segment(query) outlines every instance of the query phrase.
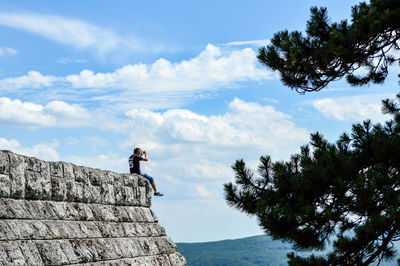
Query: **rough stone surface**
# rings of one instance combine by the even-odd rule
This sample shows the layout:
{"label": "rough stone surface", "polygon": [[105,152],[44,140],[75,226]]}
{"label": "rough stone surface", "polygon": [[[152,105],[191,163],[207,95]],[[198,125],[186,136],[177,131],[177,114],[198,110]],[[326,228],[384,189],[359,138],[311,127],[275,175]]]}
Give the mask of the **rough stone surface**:
{"label": "rough stone surface", "polygon": [[166,233],[163,227],[158,224],[158,219],[151,210],[151,186],[147,180],[138,175],[122,174],[79,166],[64,162],[46,162],[35,158],[18,155],[10,151],[0,151],[0,265],[167,265],[174,266],[187,265],[184,257],[177,252],[176,246]]}

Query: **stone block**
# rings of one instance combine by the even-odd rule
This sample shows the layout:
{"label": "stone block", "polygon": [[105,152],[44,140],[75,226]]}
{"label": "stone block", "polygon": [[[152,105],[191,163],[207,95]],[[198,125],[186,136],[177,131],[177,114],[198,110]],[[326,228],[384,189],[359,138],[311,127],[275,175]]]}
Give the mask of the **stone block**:
{"label": "stone block", "polygon": [[61,162],[49,162],[50,168],[50,175],[62,178],[63,176],[63,163]]}
{"label": "stone block", "polygon": [[125,208],[121,206],[115,206],[113,209],[115,217],[117,217],[119,222],[128,222],[133,221],[129,215],[127,208]]}
{"label": "stone block", "polygon": [[66,210],[67,204],[66,202],[52,202],[51,205],[53,209],[55,217],[55,219],[63,220],[67,218]]}
{"label": "stone block", "polygon": [[114,186],[111,184],[106,183],[102,183],[101,186],[100,195],[101,193],[100,199],[101,197],[101,202],[104,204],[113,204],[115,203]]}
{"label": "stone block", "polygon": [[10,161],[9,156],[7,151],[0,151],[0,174],[3,174],[8,175],[9,173],[10,165]]}
{"label": "stone block", "polygon": [[134,187],[137,186],[137,177],[136,175],[126,174],[121,174],[121,176],[123,180],[123,185],[126,186]]}
{"label": "stone block", "polygon": [[30,170],[26,170],[25,173],[25,198],[28,199],[50,199],[52,191],[51,190],[51,181],[50,176],[47,176],[48,172],[44,171],[45,172],[37,172]]}
{"label": "stone block", "polygon": [[25,259],[25,265],[43,265],[43,261],[42,260],[39,252],[36,246],[33,242],[29,241],[20,241],[19,244],[20,249]]}
{"label": "stone block", "polygon": [[124,234],[122,226],[119,225],[121,224],[110,222],[101,222],[103,223],[98,223],[97,226],[98,230],[100,231],[103,238],[109,238],[124,237]]}
{"label": "stone block", "polygon": [[93,214],[94,220],[99,221],[108,221],[106,222],[115,221],[119,221],[120,217],[118,212],[115,210],[119,209],[114,206],[100,205],[93,205],[91,209],[91,210]]}
{"label": "stone block", "polygon": [[142,208],[125,208],[126,210],[126,214],[128,218],[128,220],[132,221],[143,222],[149,222],[146,219],[144,214],[143,213]]}
{"label": "stone block", "polygon": [[186,260],[180,253],[176,252],[175,252],[168,255],[169,259],[169,263],[170,262],[172,266],[182,266],[186,265]]}
{"label": "stone block", "polygon": [[92,193],[92,187],[94,187],[89,184],[83,184],[83,189],[82,202],[86,203],[91,202],[92,198],[93,198]]}
{"label": "stone block", "polygon": [[11,184],[9,174],[0,174],[0,198],[6,198],[10,197],[10,191],[11,187],[10,186]]}
{"label": "stone block", "polygon": [[114,180],[116,175],[118,175],[114,172],[110,171],[104,171],[104,182],[108,184],[114,184]]}
{"label": "stone block", "polygon": [[75,201],[80,202],[82,202],[83,196],[83,192],[84,184],[81,182],[75,182]]}
{"label": "stone block", "polygon": [[92,185],[91,188],[91,192],[90,201],[91,203],[95,203],[99,204],[103,203],[101,197],[101,188],[100,186],[96,186]]}
{"label": "stone block", "polygon": [[131,187],[125,186],[122,189],[123,196],[123,200],[124,204],[129,205],[133,205],[134,201],[133,190]]}
{"label": "stone block", "polygon": [[36,172],[41,172],[43,167],[42,164],[45,164],[45,162],[33,157],[29,157],[23,156],[25,163],[25,169],[28,170]]}
{"label": "stone block", "polygon": [[60,241],[60,246],[63,252],[66,256],[68,260],[68,264],[73,264],[81,262],[80,258],[76,255],[72,246],[70,242],[68,241]]}
{"label": "stone block", "polygon": [[41,172],[42,180],[41,178],[42,183],[43,191],[42,189],[42,194],[41,198],[50,200],[52,195],[52,189],[51,178],[49,170],[49,168],[47,168],[47,170]]}
{"label": "stone block", "polygon": [[85,168],[87,167],[73,165],[73,171],[75,176],[75,180],[78,182],[81,182],[85,184],[89,184],[90,182],[90,175],[89,168]]}
{"label": "stone block", "polygon": [[47,230],[43,230],[43,226],[39,226],[39,228],[42,228],[42,230],[37,230],[37,223],[41,223],[40,221],[28,220],[29,221],[23,220],[10,220],[8,222],[11,228],[19,233],[19,234],[16,239],[27,239],[25,240],[32,239],[41,239],[49,236],[47,236],[48,231]]}
{"label": "stone block", "polygon": [[81,203],[76,205],[76,209],[78,213],[78,217],[77,219],[81,221],[90,221],[95,220],[92,208],[90,206],[92,205],[83,204]]}
{"label": "stone block", "polygon": [[[79,237],[82,238],[100,238],[105,236],[103,235],[99,225],[99,224],[101,223],[97,222],[88,221],[86,222],[75,223],[78,225],[80,233],[83,237]],[[108,223],[104,223],[102,222],[101,224],[110,224]]]}
{"label": "stone block", "polygon": [[138,187],[145,187],[150,185],[150,183],[148,179],[144,178],[145,177],[138,175],[134,175],[137,177],[137,181]]}
{"label": "stone block", "polygon": [[64,178],[66,189],[66,198],[65,200],[69,202],[78,201],[76,197],[77,187],[76,189],[76,184],[74,179],[66,179]]}
{"label": "stone block", "polygon": [[140,236],[137,231],[137,229],[136,229],[139,224],[137,223],[121,223],[121,226],[124,233],[125,237],[129,237]]}
{"label": "stone block", "polygon": [[28,199],[41,199],[43,196],[43,182],[44,184],[43,178],[41,173],[36,171],[26,170],[25,173],[25,198]]}
{"label": "stone block", "polygon": [[90,169],[89,174],[90,172],[89,176],[90,184],[96,186],[100,186],[102,183],[104,179],[104,175],[102,171],[99,169]]}
{"label": "stone block", "polygon": [[158,218],[154,212],[150,209],[149,210],[150,214],[152,217],[152,219],[154,222],[158,222]]}
{"label": "stone block", "polygon": [[[135,248],[132,248],[132,245],[127,245],[125,242],[127,241],[123,241],[126,239],[122,239],[118,241],[115,241],[117,246],[121,253],[121,257],[123,258],[134,257],[137,253],[135,250]],[[129,242],[131,242],[130,240]]]}
{"label": "stone block", "polygon": [[122,186],[118,186],[114,185],[114,190],[115,204],[120,205],[122,205],[124,203],[123,198],[123,190]]}
{"label": "stone block", "polygon": [[9,171],[10,177],[10,197],[22,199],[25,197],[25,165],[24,158],[21,156],[13,153],[9,153],[10,163],[10,167]]}
{"label": "stone block", "polygon": [[78,204],[71,204],[66,206],[66,216],[68,220],[73,220],[78,221],[81,216],[79,215],[80,205],[80,204],[76,203]]}
{"label": "stone block", "polygon": [[8,260],[6,251],[4,249],[0,243],[0,265],[4,266],[7,265]]}
{"label": "stone block", "polygon": [[44,264],[47,265],[59,265],[68,264],[69,260],[66,254],[64,253],[59,241],[53,241],[43,240],[45,241],[40,241],[36,242],[36,245],[41,255]]}
{"label": "stone block", "polygon": [[64,178],[56,176],[51,176],[51,185],[52,189],[51,198],[52,200],[61,201],[66,200],[67,196],[66,197],[67,191],[67,186]]}
{"label": "stone block", "polygon": [[157,243],[157,247],[159,248],[159,253],[168,254],[175,252],[177,249],[177,247],[175,243],[167,236],[162,236],[164,237],[160,237],[154,238],[153,236],[153,239],[156,239]]}
{"label": "stone block", "polygon": [[138,205],[148,206],[148,203],[149,199],[147,195],[147,188],[145,187],[138,187],[137,191],[138,191],[136,195],[137,195],[137,197],[136,199],[138,203]]}
{"label": "stone block", "polygon": [[75,176],[74,165],[70,163],[62,162],[63,173],[63,177],[67,180],[75,180]]}
{"label": "stone block", "polygon": [[94,258],[97,254],[96,255],[92,253],[91,249],[86,245],[86,243],[80,240],[69,240],[68,242],[70,243],[71,247],[76,255],[80,263],[83,263],[90,262],[94,261]]}
{"label": "stone block", "polygon": [[118,187],[122,187],[124,185],[123,174],[118,174],[114,176],[114,186]]}
{"label": "stone block", "polygon": [[16,218],[16,215],[22,211],[24,211],[23,208],[23,206],[24,204],[18,201],[15,204],[14,201],[16,200],[2,198],[4,199],[0,199],[0,219],[12,219]]}
{"label": "stone block", "polygon": [[7,262],[6,265],[24,265],[25,261],[25,257],[24,257],[22,252],[17,242],[12,241],[10,242],[4,242],[0,243],[1,248],[0,249],[3,249],[5,253],[6,254],[7,254],[6,258]]}
{"label": "stone block", "polygon": [[107,260],[118,259],[122,257],[118,254],[120,254],[120,250],[117,247],[115,243],[116,239],[96,239],[96,240],[92,242],[93,248],[98,252],[98,256],[97,260]]}

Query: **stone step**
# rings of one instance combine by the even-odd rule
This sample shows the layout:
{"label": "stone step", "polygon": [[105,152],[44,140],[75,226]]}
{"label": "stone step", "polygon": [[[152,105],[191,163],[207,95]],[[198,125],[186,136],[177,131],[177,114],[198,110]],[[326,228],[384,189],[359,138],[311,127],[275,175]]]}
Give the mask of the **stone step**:
{"label": "stone step", "polygon": [[[166,266],[178,266],[185,265],[184,262],[185,260],[181,254],[176,252],[177,253],[165,254],[161,254],[157,256],[151,256],[131,258],[127,258],[115,260],[104,261],[92,263],[88,263],[80,264],[82,266],[122,266],[143,265]],[[77,265],[75,264],[68,264],[71,265]]]}
{"label": "stone step", "polygon": [[157,222],[157,218],[149,208],[145,207],[129,206],[107,205],[84,203],[58,202],[54,201],[28,200],[24,200],[0,198],[0,219],[18,219],[41,220],[64,220],[87,221],[98,221],[121,222]]}
{"label": "stone step", "polygon": [[66,221],[44,220],[0,220],[0,241],[27,240],[43,240],[66,239],[104,238],[139,237],[146,237],[165,236],[165,230],[157,223],[130,223],[126,222],[122,223],[110,222],[86,221]]}
{"label": "stone step", "polygon": [[176,253],[176,246],[169,237],[165,236],[159,237],[151,237],[145,238],[141,237],[121,238],[105,238],[83,239],[43,240],[26,240],[18,241],[0,242],[0,263],[7,265],[35,265],[62,265],[106,261],[147,256],[152,256]]}

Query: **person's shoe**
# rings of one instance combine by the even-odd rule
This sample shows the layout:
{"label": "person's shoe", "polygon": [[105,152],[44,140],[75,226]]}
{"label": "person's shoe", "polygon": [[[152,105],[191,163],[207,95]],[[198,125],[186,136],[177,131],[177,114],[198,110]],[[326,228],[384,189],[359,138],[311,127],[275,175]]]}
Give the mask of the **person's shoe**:
{"label": "person's shoe", "polygon": [[162,196],[164,195],[159,192],[154,192],[154,196]]}

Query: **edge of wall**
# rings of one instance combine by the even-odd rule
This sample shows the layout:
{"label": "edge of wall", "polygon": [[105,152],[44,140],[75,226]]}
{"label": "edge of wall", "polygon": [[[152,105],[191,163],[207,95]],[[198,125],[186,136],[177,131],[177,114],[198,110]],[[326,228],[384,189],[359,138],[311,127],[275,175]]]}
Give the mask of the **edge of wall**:
{"label": "edge of wall", "polygon": [[16,154],[10,151],[0,150],[0,265],[70,265],[74,264],[93,265],[187,265],[184,257],[178,253],[175,243],[167,236],[164,228],[158,224],[158,219],[150,209],[152,190],[148,180],[135,174],[123,174],[71,164],[66,162],[48,162],[31,157]]}

